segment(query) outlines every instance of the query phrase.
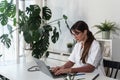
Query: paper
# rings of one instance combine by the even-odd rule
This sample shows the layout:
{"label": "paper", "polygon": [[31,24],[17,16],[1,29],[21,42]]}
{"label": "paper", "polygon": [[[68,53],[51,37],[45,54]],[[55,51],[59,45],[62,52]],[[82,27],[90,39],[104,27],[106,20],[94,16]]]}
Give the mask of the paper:
{"label": "paper", "polygon": [[[75,80],[92,80],[99,74],[97,73],[84,73],[86,74],[82,75],[83,74],[75,76]],[[80,73],[79,72],[79,74],[80,74]]]}

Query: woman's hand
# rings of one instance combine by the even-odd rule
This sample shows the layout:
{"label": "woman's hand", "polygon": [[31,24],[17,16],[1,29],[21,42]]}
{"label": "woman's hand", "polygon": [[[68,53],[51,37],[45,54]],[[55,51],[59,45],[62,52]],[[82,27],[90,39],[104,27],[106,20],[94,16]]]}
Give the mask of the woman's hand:
{"label": "woman's hand", "polygon": [[53,73],[54,71],[54,73],[62,67],[58,66],[56,67],[52,67],[51,69]]}
{"label": "woman's hand", "polygon": [[65,69],[60,69],[55,72],[55,76],[56,75],[67,73],[70,73],[71,72],[71,68],[67,68]]}

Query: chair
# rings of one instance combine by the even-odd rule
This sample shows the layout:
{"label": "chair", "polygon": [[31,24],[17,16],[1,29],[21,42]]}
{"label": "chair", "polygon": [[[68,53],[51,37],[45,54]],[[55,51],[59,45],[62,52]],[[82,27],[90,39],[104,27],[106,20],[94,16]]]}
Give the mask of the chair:
{"label": "chair", "polygon": [[[112,77],[115,78],[116,78],[117,74],[120,69],[120,62],[108,60],[106,60],[104,58],[103,63],[103,64],[105,68],[106,76]],[[115,69],[115,74],[114,72]],[[115,77],[113,77],[113,76],[114,76]]]}
{"label": "chair", "polygon": [[0,80],[11,80],[9,79],[4,76],[3,77],[0,73]]}

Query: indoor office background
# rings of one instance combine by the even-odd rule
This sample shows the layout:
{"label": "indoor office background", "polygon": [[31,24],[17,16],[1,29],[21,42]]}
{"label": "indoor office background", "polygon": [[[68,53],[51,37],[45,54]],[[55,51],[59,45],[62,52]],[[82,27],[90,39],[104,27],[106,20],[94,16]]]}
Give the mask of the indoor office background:
{"label": "indoor office background", "polygon": [[[119,9],[120,5],[120,1],[118,0],[19,0],[19,7],[21,10],[25,10],[25,7],[30,5],[31,4],[37,4],[40,6],[42,6],[47,5],[52,11],[52,17],[51,21],[62,17],[63,13],[64,14],[68,17],[68,23],[70,27],[77,21],[80,20],[84,20],[89,26],[90,30],[94,33],[98,30],[92,27],[95,25],[100,24],[100,23],[106,21],[104,20],[109,20],[116,23],[120,29],[120,11]],[[25,53],[27,52],[23,49],[27,46],[24,45],[24,41],[22,35],[19,35],[19,42],[19,46],[16,46],[16,45],[18,42],[16,42],[16,38],[18,35],[15,31],[13,34],[14,36],[12,40],[12,44],[10,48],[8,50],[6,47],[5,48],[1,42],[0,45],[0,54],[4,55],[0,58],[1,63],[2,62],[5,61],[10,64],[15,63],[14,60],[16,60],[17,56],[16,49],[16,47],[19,47],[19,55],[25,57],[30,55],[29,53]],[[73,38],[64,23],[62,24],[61,25],[61,31],[59,40],[55,44],[51,43],[49,49],[50,50],[58,52],[67,52],[67,48],[66,44],[70,42],[74,43],[73,42]],[[119,35],[112,35],[110,39],[111,40],[117,39],[117,40],[119,43],[112,43],[112,45],[116,45],[117,46],[112,46],[112,48],[116,48],[116,49],[112,51],[116,53],[112,53],[112,58],[115,60],[120,61],[120,57],[118,53],[115,52],[120,52],[119,48],[120,40],[120,33],[118,30]],[[0,27],[0,34],[8,32],[6,30],[6,27]],[[96,36],[95,34],[96,39],[101,39],[102,37],[102,35],[101,34],[97,34]],[[16,2],[16,0],[12,0],[14,1],[15,4]],[[120,75],[120,71],[119,74],[117,75]],[[1,64],[2,65],[6,63]],[[120,79],[120,76],[118,76],[119,77]],[[3,0],[0,0],[1,1]]]}

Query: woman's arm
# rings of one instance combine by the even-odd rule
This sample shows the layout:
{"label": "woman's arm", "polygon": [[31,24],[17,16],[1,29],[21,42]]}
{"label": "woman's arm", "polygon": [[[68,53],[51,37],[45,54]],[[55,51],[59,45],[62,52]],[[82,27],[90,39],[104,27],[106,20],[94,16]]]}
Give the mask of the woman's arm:
{"label": "woman's arm", "polygon": [[69,61],[67,62],[62,66],[60,66],[64,69],[66,68],[70,68],[75,64],[73,62]]}
{"label": "woman's arm", "polygon": [[[72,68],[63,68],[60,69],[55,72],[55,75],[57,75],[65,73],[71,73],[84,72],[90,72],[94,71],[95,67],[89,64],[86,64],[86,65],[82,67]],[[71,64],[71,62],[68,63],[67,61],[67,64],[67,65],[65,65],[64,66],[64,67],[67,66],[68,67],[68,66],[71,67],[71,65],[68,65],[69,64]]]}
{"label": "woman's arm", "polygon": [[94,71],[95,67],[90,64],[85,64],[87,65],[81,66],[83,67],[71,68],[71,73],[84,72],[90,72]]}

